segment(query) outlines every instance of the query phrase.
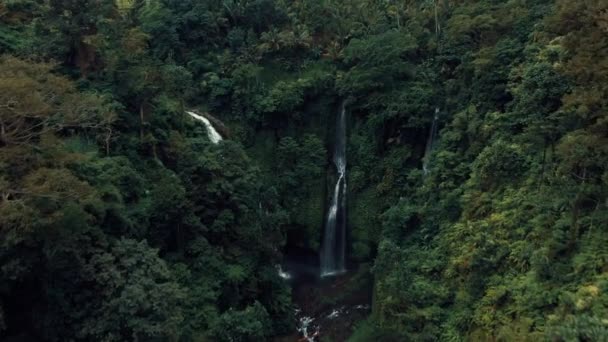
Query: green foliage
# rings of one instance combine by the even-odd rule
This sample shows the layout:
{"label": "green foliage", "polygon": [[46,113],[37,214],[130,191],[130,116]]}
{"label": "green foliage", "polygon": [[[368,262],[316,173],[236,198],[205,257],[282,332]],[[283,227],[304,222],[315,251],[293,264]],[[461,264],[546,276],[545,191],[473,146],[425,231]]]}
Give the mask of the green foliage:
{"label": "green foliage", "polygon": [[[140,339],[173,339],[179,336],[179,325],[183,319],[180,308],[184,299],[184,293],[172,279],[171,273],[163,261],[159,259],[156,252],[143,243],[125,239],[117,241],[108,252],[93,255],[87,264],[82,265],[85,277],[82,281],[93,285],[94,298],[92,302],[76,304],[85,305],[87,314],[85,319],[76,335],[82,338],[88,338],[109,340]],[[65,297],[62,301],[67,301]]]}
{"label": "green foliage", "polygon": [[362,262],[371,258],[374,246],[378,243],[381,227],[379,223],[378,215],[382,208],[382,202],[373,188],[368,188],[356,193],[354,191],[349,198],[348,206],[350,237],[352,248],[352,259]]}
{"label": "green foliage", "polygon": [[555,329],[551,334],[553,340],[560,341],[606,341],[608,332],[608,328],[603,320],[595,317],[585,316],[574,317],[565,322],[563,326],[555,328]]}
{"label": "green foliage", "polygon": [[406,76],[410,69],[404,58],[416,48],[416,43],[410,35],[396,30],[392,30],[384,33],[360,39],[353,39],[344,50],[344,62],[351,67],[348,72],[338,76],[337,87],[341,94],[346,95],[352,94],[357,95],[391,86],[394,82]]}
{"label": "green foliage", "polygon": [[271,328],[270,319],[267,312],[261,304],[257,302],[241,311],[236,311],[230,310],[224,313],[214,325],[210,332],[211,335],[214,340],[223,342],[234,341],[245,342],[252,341],[260,341],[265,340],[270,336]]}
{"label": "green foliage", "polygon": [[[277,276],[274,266],[279,262],[277,248],[283,241],[278,227],[284,220],[277,204],[263,193],[258,170],[236,142],[225,142],[216,147],[206,139],[206,132],[184,127],[182,120],[172,116],[181,107],[167,96],[185,89],[182,83],[190,77],[183,67],[165,65],[151,82],[162,81],[168,88],[161,91],[151,84],[114,84],[103,98],[92,91],[82,92],[67,78],[54,75],[54,66],[29,62],[10,57],[2,57],[0,70],[13,85],[6,85],[0,116],[3,136],[0,145],[0,241],[3,247],[0,256],[2,278],[7,280],[0,290],[2,306],[2,337],[30,332],[50,340],[195,340],[205,335],[222,316],[230,326],[240,319],[259,319],[264,314],[263,323],[251,322],[251,331],[234,331],[235,335],[265,338],[291,328],[291,299],[285,283]],[[138,57],[114,55],[110,44],[105,58],[118,58],[107,69],[118,73],[119,65],[129,65],[129,71],[145,78],[150,62]],[[303,151],[311,156],[302,166],[309,172],[321,159],[312,150],[324,151],[319,139],[306,137]],[[121,106],[110,100],[130,93],[140,98],[133,103],[140,117],[133,121],[128,104]],[[232,313],[257,300],[257,305],[230,319]],[[23,317],[18,321],[4,319],[5,315]],[[120,80],[124,75],[116,73],[109,80]],[[21,297],[29,298],[26,303],[17,301]],[[115,122],[115,108],[121,118]]]}
{"label": "green foliage", "polygon": [[353,334],[348,341],[351,342],[379,341],[396,342],[404,340],[402,334],[395,330],[388,329],[377,326],[370,320],[365,320],[367,321],[360,322]]}
{"label": "green foliage", "polygon": [[526,171],[526,161],[523,153],[517,145],[509,145],[499,140],[492,145],[485,148],[478,156],[472,166],[475,171],[474,177],[478,179],[481,186],[485,189],[489,188],[494,184],[500,184],[506,181],[515,181],[520,175]]}
{"label": "green foliage", "polygon": [[[535,0],[531,1],[249,1],[43,1],[13,0],[0,3],[0,54],[0,79],[0,279],[0,340],[18,335],[53,340],[176,340],[261,341],[291,330],[293,323],[289,288],[275,273],[287,238],[304,248],[318,249],[326,198],[335,104],[345,101],[348,111],[349,260],[374,263],[374,313],[356,331],[353,340],[483,340],[532,341],[544,338],[567,341],[602,340],[606,334],[606,234],[608,186],[607,89],[608,6],[602,1]],[[185,120],[185,109],[196,106],[226,123],[225,140],[215,146],[207,139],[204,127]]]}
{"label": "green foliage", "polygon": [[[601,65],[606,57],[588,51],[604,41],[591,23],[599,19],[590,13],[606,7],[590,3],[579,6],[547,0],[526,9],[515,3],[466,2],[456,7],[439,9],[448,18],[442,30],[443,39],[433,62],[440,69],[441,91],[446,94],[445,107],[455,115],[439,116],[442,127],[432,155],[430,172],[422,179],[416,170],[396,173],[398,162],[417,156],[416,150],[424,147],[423,143],[407,140],[402,144],[413,145],[413,153],[398,160],[392,153],[400,148],[390,145],[403,138],[384,128],[385,149],[382,158],[387,168],[379,189],[403,197],[383,213],[383,232],[374,268],[376,294],[372,319],[377,324],[397,329],[413,340],[533,340],[546,338],[566,341],[601,340],[605,326],[599,318],[605,310],[602,283],[605,254],[596,248],[605,239],[596,226],[605,220],[606,187],[600,175],[605,173],[604,138],[596,133],[600,124],[592,118],[596,109],[604,105],[588,86],[592,84],[603,89],[604,85],[582,74],[604,74],[599,68],[583,66],[584,55],[597,61],[590,65]],[[433,98],[421,96],[421,110],[395,111],[395,125],[410,127],[428,122],[422,118]],[[375,109],[368,121],[377,120],[376,127],[386,127],[385,113],[394,106],[390,100],[364,103],[362,107]],[[585,42],[582,49],[572,44],[574,35]],[[420,167],[405,163],[400,169]],[[400,289],[399,284],[407,284],[407,293]]]}
{"label": "green foliage", "polygon": [[310,237],[310,241],[302,241],[303,246],[311,246],[317,250],[319,243],[318,236],[323,223],[324,203],[324,184],[322,180],[327,162],[325,158],[326,154],[325,147],[320,139],[315,134],[307,134],[297,140],[291,137],[286,137],[280,140],[277,148],[276,163],[273,169],[274,174],[280,174],[275,180],[275,184],[282,202],[283,207],[288,208],[291,223],[295,225],[295,229],[304,229],[307,237]]}

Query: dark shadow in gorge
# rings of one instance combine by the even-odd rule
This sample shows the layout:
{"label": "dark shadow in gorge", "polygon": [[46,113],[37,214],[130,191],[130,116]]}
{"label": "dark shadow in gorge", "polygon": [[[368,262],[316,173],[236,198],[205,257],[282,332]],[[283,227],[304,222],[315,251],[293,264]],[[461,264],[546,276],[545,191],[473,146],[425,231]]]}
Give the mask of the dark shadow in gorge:
{"label": "dark shadow in gorge", "polygon": [[[368,264],[360,265],[341,275],[330,277],[319,277],[318,258],[316,254],[312,255],[308,252],[299,250],[288,253],[283,268],[293,277],[289,281],[292,288],[292,296],[300,329],[303,319],[307,317],[311,319],[307,328],[309,339],[303,338],[303,334],[299,332],[278,338],[277,341],[285,342],[290,341],[318,341],[324,339],[335,341],[345,341],[350,337],[358,323],[366,318],[370,312],[372,296],[372,278]],[[313,262],[307,264],[307,260]]]}

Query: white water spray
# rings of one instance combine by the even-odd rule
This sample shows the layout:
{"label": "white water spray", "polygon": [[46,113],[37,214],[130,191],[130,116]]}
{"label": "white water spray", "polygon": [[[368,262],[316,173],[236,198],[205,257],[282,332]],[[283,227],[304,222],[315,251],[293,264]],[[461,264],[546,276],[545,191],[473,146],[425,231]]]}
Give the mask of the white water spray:
{"label": "white water spray", "polygon": [[423,159],[423,174],[426,175],[429,170],[431,160],[431,155],[435,141],[437,133],[439,116],[439,108],[436,106],[434,118],[432,123]]}
{"label": "white water spray", "polygon": [[298,317],[297,331],[303,336],[303,340],[310,342],[314,342],[318,336],[320,331],[320,326],[313,324],[315,318],[308,316],[304,315],[300,315],[302,310],[296,308],[295,313],[296,317]]}
{"label": "white water spray", "polygon": [[209,120],[205,117],[197,114],[193,112],[187,111],[186,113],[195,119],[202,122],[205,125],[207,132],[209,138],[212,143],[216,144],[223,140],[221,135],[217,132]]}
{"label": "white water spray", "polygon": [[362,304],[353,306],[351,305],[332,309],[329,311],[319,312],[312,316],[308,316],[301,311],[303,310],[296,308],[295,310],[295,314],[297,321],[297,330],[303,337],[300,341],[314,342],[319,340],[324,329],[330,330],[347,322],[351,321],[352,318],[369,313],[370,305],[366,304]]}
{"label": "white water spray", "polygon": [[277,268],[277,272],[280,277],[285,280],[290,280],[292,277],[293,276],[289,273],[283,270],[281,265],[277,265],[276,268]]}

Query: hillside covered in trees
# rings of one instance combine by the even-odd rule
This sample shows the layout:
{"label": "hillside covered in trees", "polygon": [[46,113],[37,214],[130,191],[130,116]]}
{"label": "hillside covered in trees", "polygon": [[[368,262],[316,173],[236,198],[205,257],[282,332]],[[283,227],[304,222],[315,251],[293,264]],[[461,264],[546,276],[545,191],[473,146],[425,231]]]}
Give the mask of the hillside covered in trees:
{"label": "hillside covered in trees", "polygon": [[[0,341],[297,341],[294,305],[300,305],[281,267],[292,263],[317,273],[331,222],[344,225],[344,265],[353,279],[342,293],[371,292],[371,312],[347,331],[351,341],[608,341],[608,1],[596,0],[5,0],[0,1]],[[322,330],[308,341],[340,341]],[[328,305],[339,302],[335,294],[314,299]]]}

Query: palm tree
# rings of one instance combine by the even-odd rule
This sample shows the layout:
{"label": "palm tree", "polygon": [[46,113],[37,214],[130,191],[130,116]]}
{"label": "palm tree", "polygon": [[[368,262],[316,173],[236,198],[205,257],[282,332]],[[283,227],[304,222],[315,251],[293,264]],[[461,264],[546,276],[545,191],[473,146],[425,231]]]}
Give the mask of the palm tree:
{"label": "palm tree", "polygon": [[280,50],[282,44],[282,40],[281,33],[276,27],[272,27],[269,31],[262,33],[260,39],[261,43],[258,48],[263,52],[270,51],[276,51]]}

